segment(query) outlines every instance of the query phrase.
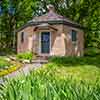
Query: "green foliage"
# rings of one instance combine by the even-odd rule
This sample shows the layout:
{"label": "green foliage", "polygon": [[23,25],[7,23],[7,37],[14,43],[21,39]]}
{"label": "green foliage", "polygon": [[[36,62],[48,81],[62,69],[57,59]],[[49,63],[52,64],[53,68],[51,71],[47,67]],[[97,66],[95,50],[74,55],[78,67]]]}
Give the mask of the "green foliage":
{"label": "green foliage", "polygon": [[11,73],[17,70],[24,65],[22,65],[22,64],[18,62],[15,62],[13,63],[7,68],[8,67],[4,68],[4,66],[2,70],[0,70],[0,77],[2,77]]}
{"label": "green foliage", "polygon": [[13,0],[12,3],[15,9],[15,14],[13,16],[9,15],[7,10],[8,10],[9,3],[8,0],[3,0],[3,3],[4,13],[1,17],[0,15],[0,48],[11,48],[12,46],[13,41],[14,37],[14,31],[33,18],[33,16],[38,16],[43,14],[48,11],[47,10],[46,6],[49,4],[53,4],[58,13],[66,17],[67,17],[72,20],[79,23],[80,24],[85,27],[84,32],[85,30],[85,47],[87,47],[87,48],[91,46],[93,47],[100,48],[100,13],[100,1],[98,0],[63,0]]}
{"label": "green foliage", "polygon": [[[71,59],[73,63],[74,62],[78,63],[78,65],[63,65],[59,67],[59,65],[54,62],[56,61],[53,60],[48,64],[39,69],[38,69],[33,72],[32,72],[27,76],[21,75],[20,77],[12,79],[8,79],[3,85],[0,85],[0,99],[3,100],[42,100],[99,100],[100,96],[100,68],[98,68],[100,65],[100,63],[99,62],[95,62],[99,64],[97,68],[93,63],[90,58],[88,58],[88,62],[90,59],[91,63],[92,64],[88,64],[87,62],[82,65],[77,62],[85,62],[82,60],[78,61],[76,61],[80,59],[76,58],[75,59],[77,60],[73,61],[74,57],[72,58],[68,58],[70,59],[69,61],[67,57],[66,63],[71,63]],[[57,58],[57,63],[65,63],[64,59],[55,57]],[[60,60],[62,59],[63,61],[61,62]],[[52,59],[54,59],[53,57]],[[58,60],[59,58],[59,62]]]}
{"label": "green foliage", "polygon": [[34,57],[36,56],[31,52],[24,52],[26,53],[21,53],[17,54],[16,58],[17,56],[17,59],[22,60],[30,60],[30,62],[33,58]]}
{"label": "green foliage", "polygon": [[91,47],[89,49],[88,47],[85,51],[85,54],[83,55],[93,57],[94,56],[98,56],[96,55],[100,56],[100,49]]}
{"label": "green foliage", "polygon": [[[94,74],[99,76],[99,80],[95,75],[95,80],[90,82],[87,81],[89,81],[88,77],[89,77],[91,81],[91,75],[93,74],[87,73],[92,70],[88,69],[88,72],[85,74],[90,74],[90,77],[88,76],[79,80],[79,78],[80,77],[76,76],[79,71],[77,67],[77,72],[74,73],[74,71],[69,73],[69,70],[64,68],[65,67],[60,68],[53,64],[49,64],[45,66],[43,66],[45,67],[34,72],[31,72],[30,75],[26,76],[27,77],[23,76],[23,75],[18,78],[14,79],[7,80],[5,84],[1,85],[0,86],[0,99],[3,100],[39,100],[75,100],[99,100],[100,96],[99,94],[100,92],[100,83],[99,85],[100,79],[100,73],[98,74]],[[82,68],[81,67],[80,73],[83,73],[81,72]],[[72,76],[70,75],[72,72]],[[54,67],[55,66],[57,67]]]}
{"label": "green foliage", "polygon": [[[63,65],[71,65],[71,66],[75,66],[75,65],[85,65],[86,63],[87,65],[95,65],[99,67],[98,65],[100,64],[99,58],[100,59],[100,55],[97,56],[96,55],[92,55],[93,57],[92,57],[90,55],[85,57],[66,57],[65,55],[64,57],[57,57],[56,55],[55,57],[51,57],[49,58],[49,62],[52,62],[58,65],[63,66]],[[90,57],[89,57],[90,56]]]}
{"label": "green foliage", "polygon": [[19,0],[15,1],[17,0],[12,0],[12,5],[15,9],[15,13],[14,15],[10,15],[8,12],[9,5],[9,1],[7,0],[3,0],[2,4],[3,8],[3,14],[4,15],[0,16],[0,48],[4,48],[0,50],[1,51],[3,51],[3,49],[8,48],[12,48],[13,44],[16,44],[16,40],[13,40],[17,38],[16,37],[15,31],[21,26],[26,23],[27,23],[27,21],[31,20],[33,12],[34,12],[33,8],[36,8],[37,4],[34,2],[38,2],[36,1],[33,2],[33,0]]}
{"label": "green foliage", "polygon": [[9,67],[11,65],[10,62],[9,62],[6,60],[4,59],[6,58],[0,57],[0,70],[2,68]]}

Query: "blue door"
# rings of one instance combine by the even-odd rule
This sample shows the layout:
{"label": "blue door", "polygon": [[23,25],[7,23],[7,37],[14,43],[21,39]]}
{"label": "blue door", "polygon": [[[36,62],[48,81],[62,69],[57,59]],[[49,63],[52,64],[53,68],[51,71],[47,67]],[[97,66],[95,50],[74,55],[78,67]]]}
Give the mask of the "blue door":
{"label": "blue door", "polygon": [[41,53],[49,53],[50,51],[50,32],[42,32],[41,35]]}

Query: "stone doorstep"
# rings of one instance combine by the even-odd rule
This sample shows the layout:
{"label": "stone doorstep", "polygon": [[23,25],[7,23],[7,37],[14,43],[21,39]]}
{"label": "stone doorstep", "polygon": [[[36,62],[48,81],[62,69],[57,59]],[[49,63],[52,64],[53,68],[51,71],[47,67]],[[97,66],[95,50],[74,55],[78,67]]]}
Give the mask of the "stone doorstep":
{"label": "stone doorstep", "polygon": [[48,63],[48,60],[43,60],[39,59],[37,60],[33,60],[30,62],[35,63]]}

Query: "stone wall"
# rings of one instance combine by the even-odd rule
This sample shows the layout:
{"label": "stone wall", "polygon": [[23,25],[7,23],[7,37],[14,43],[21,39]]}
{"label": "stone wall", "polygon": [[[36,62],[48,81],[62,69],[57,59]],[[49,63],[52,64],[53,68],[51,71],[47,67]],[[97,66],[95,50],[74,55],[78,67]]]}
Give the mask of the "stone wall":
{"label": "stone wall", "polygon": [[[40,51],[39,34],[43,31],[47,31],[51,32],[51,50],[50,54],[46,54],[48,55],[64,56],[66,55],[67,56],[82,56],[84,51],[84,34],[82,30],[75,28],[64,25],[52,25],[52,27],[53,27],[58,30],[56,31],[52,29],[45,30],[41,30],[33,31],[35,27],[33,27],[31,26],[24,29],[18,33],[17,34],[18,38],[17,39],[17,51],[18,53],[21,52],[31,51],[31,48],[33,52],[35,52],[40,55],[45,55],[45,54],[41,54]],[[77,31],[77,40],[76,45],[73,44],[71,40],[71,31],[73,30]],[[25,33],[24,37],[25,37],[24,41],[25,39],[24,43],[21,43],[21,32],[24,32]]]}

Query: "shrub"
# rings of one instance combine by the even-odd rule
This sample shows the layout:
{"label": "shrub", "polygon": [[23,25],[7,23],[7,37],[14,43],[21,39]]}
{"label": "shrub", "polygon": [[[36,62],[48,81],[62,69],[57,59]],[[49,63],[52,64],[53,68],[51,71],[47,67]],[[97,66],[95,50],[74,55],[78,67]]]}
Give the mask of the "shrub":
{"label": "shrub", "polygon": [[56,57],[51,57],[49,58],[49,62],[56,64],[56,65],[62,67],[60,66],[65,66],[69,67],[67,65],[75,66],[80,65],[94,65],[99,67],[100,63],[100,59],[99,61],[100,57],[100,56],[96,56],[92,57],[91,56],[79,57],[68,57],[64,56],[62,57],[58,57],[54,56]]}
{"label": "shrub", "polygon": [[31,52],[26,52],[24,53],[20,53],[16,55],[18,56],[16,56],[18,60],[30,60],[30,61],[35,58],[35,55]]}
{"label": "shrub", "polygon": [[89,49],[88,47],[85,51],[84,55],[87,56],[91,56],[91,57],[95,56],[100,55],[100,49],[91,47]]}
{"label": "shrub", "polygon": [[11,48],[0,48],[0,55],[4,56],[9,55],[15,54],[16,52],[16,50]]}
{"label": "shrub", "polygon": [[50,57],[49,60],[49,62],[55,63],[55,64],[63,66],[64,65],[72,64],[76,64],[81,62],[82,61],[79,61],[83,59],[79,57],[67,57],[65,56],[61,57],[53,56],[55,57]]}
{"label": "shrub", "polygon": [[0,57],[0,69],[2,68],[5,69],[3,68],[8,67],[12,64],[6,60],[2,57]]}

